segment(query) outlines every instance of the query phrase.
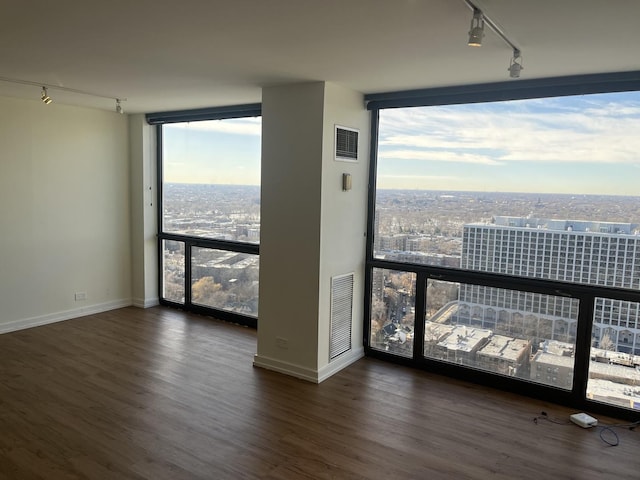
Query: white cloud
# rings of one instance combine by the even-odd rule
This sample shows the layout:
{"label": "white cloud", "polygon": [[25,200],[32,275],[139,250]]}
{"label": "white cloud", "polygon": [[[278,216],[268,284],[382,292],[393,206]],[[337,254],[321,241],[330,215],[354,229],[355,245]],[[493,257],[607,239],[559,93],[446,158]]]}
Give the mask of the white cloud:
{"label": "white cloud", "polygon": [[[380,146],[379,158],[453,162],[498,165],[521,161],[538,162],[575,163],[637,164],[640,153],[640,135],[636,132],[640,114],[640,104],[598,101],[592,97],[579,97],[579,99],[542,99],[492,104],[478,104],[386,110],[381,113]],[[576,101],[581,101],[584,106],[578,107]]]}
{"label": "white cloud", "polygon": [[248,118],[216,120],[189,122],[170,124],[170,128],[186,129],[204,131],[209,131],[232,134],[253,135],[261,136],[261,118],[246,117]]}
{"label": "white cloud", "polygon": [[379,153],[379,158],[383,160],[390,159],[400,159],[426,161],[438,161],[462,163],[480,164],[485,165],[500,165],[503,163],[484,155],[469,153],[435,150],[386,150]]}

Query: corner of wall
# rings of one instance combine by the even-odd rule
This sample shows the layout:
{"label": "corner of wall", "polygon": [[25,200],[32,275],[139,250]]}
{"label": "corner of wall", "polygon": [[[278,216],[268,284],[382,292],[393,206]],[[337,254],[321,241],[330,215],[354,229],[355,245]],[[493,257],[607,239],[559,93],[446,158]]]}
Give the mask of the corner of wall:
{"label": "corner of wall", "polygon": [[146,307],[158,305],[158,285],[157,278],[158,274],[157,255],[157,206],[155,200],[157,169],[155,127],[147,124],[144,114],[129,115],[129,149],[131,174],[130,178],[131,204],[131,243],[132,287],[134,305]]}

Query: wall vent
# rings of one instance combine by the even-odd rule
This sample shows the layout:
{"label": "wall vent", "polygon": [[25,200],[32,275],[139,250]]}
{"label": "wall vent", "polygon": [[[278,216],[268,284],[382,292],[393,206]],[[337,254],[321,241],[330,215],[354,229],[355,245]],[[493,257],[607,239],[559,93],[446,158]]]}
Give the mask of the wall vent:
{"label": "wall vent", "polygon": [[353,298],[354,273],[331,277],[331,310],[330,333],[330,360],[351,349],[352,316]]}
{"label": "wall vent", "polygon": [[359,130],[336,125],[335,130],[335,160],[341,161],[358,162],[358,144]]}

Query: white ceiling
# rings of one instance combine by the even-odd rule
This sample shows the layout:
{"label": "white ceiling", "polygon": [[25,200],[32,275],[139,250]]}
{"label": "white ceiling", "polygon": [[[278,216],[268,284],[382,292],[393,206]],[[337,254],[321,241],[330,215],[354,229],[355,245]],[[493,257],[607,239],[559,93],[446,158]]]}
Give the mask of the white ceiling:
{"label": "white ceiling", "polygon": [[[150,112],[260,102],[262,86],[308,81],[329,81],[366,93],[510,80],[507,71],[512,51],[505,42],[487,28],[482,48],[467,47],[466,43],[472,12],[462,0],[59,0],[0,0],[0,77],[61,86],[106,96],[127,98],[123,105],[128,113]],[[474,1],[522,52],[524,68],[521,79],[588,73],[640,70],[637,35],[640,18],[640,0],[478,0]],[[114,101],[49,89],[54,102],[108,109],[114,109]],[[40,88],[0,81],[0,95],[39,99]]]}

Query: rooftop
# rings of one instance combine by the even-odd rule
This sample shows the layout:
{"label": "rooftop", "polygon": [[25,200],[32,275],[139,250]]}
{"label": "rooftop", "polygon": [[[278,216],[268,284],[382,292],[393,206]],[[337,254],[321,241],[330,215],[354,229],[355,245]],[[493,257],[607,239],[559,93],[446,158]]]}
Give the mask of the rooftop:
{"label": "rooftop", "polygon": [[481,348],[477,355],[480,355],[490,357],[496,357],[507,360],[517,361],[530,346],[530,342],[526,340],[498,335],[493,335],[488,344]]}
{"label": "rooftop", "polygon": [[492,331],[487,329],[475,328],[462,325],[456,325],[452,327],[450,334],[441,339],[438,343],[438,346],[446,348],[448,350],[453,350],[470,353],[477,350],[481,347],[484,342],[491,337]]}

